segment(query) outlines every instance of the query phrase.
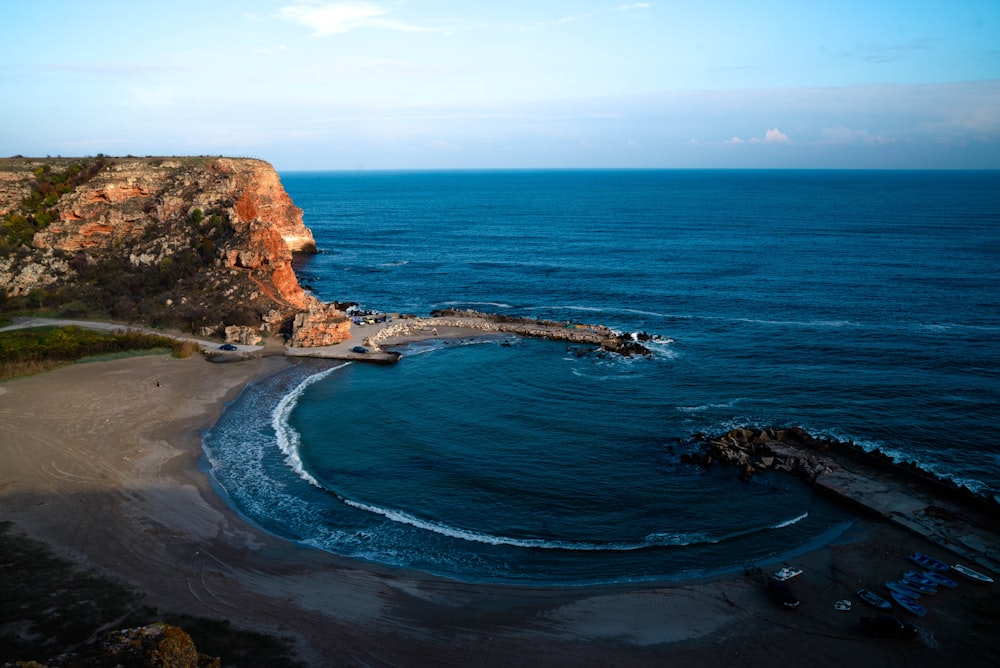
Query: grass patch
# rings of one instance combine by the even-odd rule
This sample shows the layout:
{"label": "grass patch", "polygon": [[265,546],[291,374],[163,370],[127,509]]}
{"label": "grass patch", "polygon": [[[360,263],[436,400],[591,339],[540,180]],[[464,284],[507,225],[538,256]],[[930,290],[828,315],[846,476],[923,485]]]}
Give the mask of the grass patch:
{"label": "grass patch", "polygon": [[192,638],[200,653],[221,658],[222,665],[249,668],[277,667],[299,668],[305,664],[294,660],[289,642],[272,636],[233,629],[228,621],[180,615],[165,615],[142,603],[142,596],[122,584],[78,568],[69,562],[55,556],[44,544],[19,535],[11,535],[11,522],[0,522],[0,569],[4,588],[0,597],[0,664],[22,660],[44,661],[61,653],[84,650],[96,635],[111,629],[142,626],[158,621],[164,621],[184,629]]}
{"label": "grass patch", "polygon": [[112,332],[92,330],[76,326],[48,326],[0,332],[0,381],[45,371],[74,362],[84,360],[90,361],[115,359],[136,354],[156,354],[170,352],[178,357],[187,358],[199,350],[198,344],[191,341],[179,341],[165,336],[122,330]]}

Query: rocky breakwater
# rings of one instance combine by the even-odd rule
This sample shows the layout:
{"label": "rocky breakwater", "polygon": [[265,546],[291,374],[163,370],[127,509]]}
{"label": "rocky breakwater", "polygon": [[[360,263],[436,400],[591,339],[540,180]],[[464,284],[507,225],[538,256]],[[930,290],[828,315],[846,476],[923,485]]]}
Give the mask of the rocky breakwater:
{"label": "rocky breakwater", "polygon": [[300,287],[292,266],[293,252],[315,252],[315,241],[272,166],[260,160],[198,157],[186,158],[101,158],[95,159],[0,159],[0,213],[4,218],[4,235],[0,240],[0,298],[8,307],[52,307],[69,316],[103,318],[168,327],[242,343],[258,343],[261,334],[282,332],[288,337],[295,335],[297,313],[311,314],[298,322],[300,343],[348,336],[347,318],[334,307],[323,305]]}
{"label": "rocky breakwater", "polygon": [[792,473],[812,482],[820,475],[839,467],[834,463],[818,456],[810,448],[824,449],[823,442],[813,437],[797,426],[785,429],[771,429],[758,430],[737,428],[723,434],[711,436],[695,435],[694,440],[703,444],[699,451],[682,454],[682,462],[708,466],[718,463],[738,467],[741,480],[748,481],[755,473],[770,470]]}
{"label": "rocky breakwater", "polygon": [[815,437],[796,426],[785,429],[737,429],[715,436],[695,435],[694,450],[681,455],[682,462],[704,466],[722,463],[736,467],[739,478],[747,482],[754,474],[769,470],[790,472],[806,480],[817,491],[867,511],[918,535],[994,573],[1000,574],[1000,500],[990,492],[978,493],[949,479],[936,475],[913,462],[898,462],[879,450],[867,450],[853,443]]}
{"label": "rocky breakwater", "polygon": [[509,315],[484,313],[472,310],[434,310],[428,318],[408,318],[383,329],[366,340],[366,344],[378,350],[380,343],[394,338],[431,333],[436,329],[451,328],[460,328],[487,334],[504,333],[598,347],[604,351],[627,355],[650,355],[651,351],[640,342],[658,338],[651,335],[634,335],[617,333],[605,326],[541,320]]}
{"label": "rocky breakwater", "polygon": [[759,429],[735,428],[723,434],[711,435],[697,434],[682,446],[689,449],[693,443],[697,446],[680,457],[683,462],[705,466],[718,463],[735,467],[741,480],[748,481],[754,474],[765,471],[775,471],[791,473],[810,483],[816,483],[823,478],[831,479],[846,473],[849,468],[855,473],[863,468],[869,477],[892,476],[916,485],[939,498],[946,499],[1000,516],[1000,501],[992,494],[978,493],[946,477],[940,476],[912,461],[897,461],[879,449],[868,450],[852,442],[814,436],[800,427]]}

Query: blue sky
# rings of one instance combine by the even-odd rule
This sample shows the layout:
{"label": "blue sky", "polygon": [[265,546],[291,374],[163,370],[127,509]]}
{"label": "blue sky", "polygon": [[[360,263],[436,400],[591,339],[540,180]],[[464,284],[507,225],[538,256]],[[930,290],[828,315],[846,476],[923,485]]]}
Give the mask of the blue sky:
{"label": "blue sky", "polygon": [[791,0],[606,1],[600,0],[374,0],[370,1],[284,0],[116,1],[3,0],[0,11],[0,155],[213,154],[260,157],[282,170],[579,167],[1000,168],[1000,1],[848,0],[814,3]]}

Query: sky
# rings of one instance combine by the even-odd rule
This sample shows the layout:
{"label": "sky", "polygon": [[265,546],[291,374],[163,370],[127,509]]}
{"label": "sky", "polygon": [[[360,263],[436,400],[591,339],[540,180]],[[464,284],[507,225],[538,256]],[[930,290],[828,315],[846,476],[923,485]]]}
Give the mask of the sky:
{"label": "sky", "polygon": [[560,168],[857,168],[1000,169],[1000,0],[831,0],[822,4],[797,0],[371,0],[0,0],[0,156],[175,155],[224,155],[265,159],[281,170]]}

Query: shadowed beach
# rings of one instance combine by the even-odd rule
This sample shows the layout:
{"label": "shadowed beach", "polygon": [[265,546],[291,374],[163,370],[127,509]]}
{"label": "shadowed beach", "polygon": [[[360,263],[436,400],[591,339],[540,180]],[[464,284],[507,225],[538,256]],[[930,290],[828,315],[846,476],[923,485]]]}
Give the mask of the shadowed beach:
{"label": "shadowed beach", "polygon": [[[1000,655],[992,639],[999,600],[993,587],[962,583],[956,591],[943,591],[927,603],[932,612],[916,623],[923,631],[917,641],[905,642],[865,638],[858,630],[859,617],[873,613],[852,594],[858,587],[879,585],[908,567],[905,557],[914,550],[940,554],[942,550],[915,535],[874,518],[862,517],[834,542],[796,556],[793,564],[805,571],[792,582],[803,604],[794,612],[780,609],[768,599],[763,579],[738,573],[701,582],[556,588],[463,583],[413,572],[354,562],[272,537],[248,524],[219,497],[201,466],[200,435],[247,382],[282,368],[288,360],[270,356],[229,365],[157,356],[77,365],[0,385],[0,495],[3,519],[14,521],[15,529],[51,545],[59,555],[137,588],[159,609],[230,620],[236,627],[293,637],[300,658],[310,665],[700,665],[721,660],[731,665],[782,665],[809,656],[813,664],[931,666],[954,660],[966,665],[995,665]],[[851,612],[834,610],[834,601],[854,598]]]}

